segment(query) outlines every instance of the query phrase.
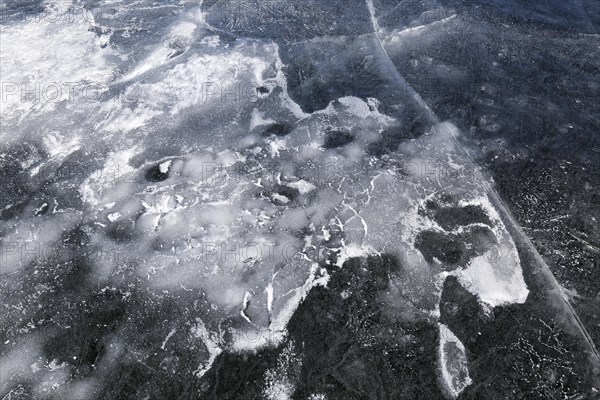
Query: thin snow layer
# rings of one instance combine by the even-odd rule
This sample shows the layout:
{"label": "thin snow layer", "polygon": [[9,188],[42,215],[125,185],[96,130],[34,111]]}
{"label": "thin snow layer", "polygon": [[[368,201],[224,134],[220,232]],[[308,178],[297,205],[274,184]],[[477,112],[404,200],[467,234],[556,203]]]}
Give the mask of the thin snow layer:
{"label": "thin snow layer", "polygon": [[[70,22],[57,22],[70,17],[60,15],[38,18],[31,16],[16,23],[0,25],[0,32],[2,39],[0,46],[1,53],[2,85],[0,108],[4,125],[37,113],[63,109],[70,104],[92,102],[109,89],[108,85],[114,74],[110,58],[116,55],[115,51],[109,47],[102,47],[107,39],[92,32],[89,28],[94,21],[90,13],[86,18],[71,18]],[[2,129],[2,140],[14,139],[14,129]],[[68,7],[59,7],[66,13]]]}
{"label": "thin snow layer", "polygon": [[467,359],[464,345],[445,324],[439,324],[439,358],[440,378],[442,385],[450,396],[454,398],[458,397],[463,390],[472,383],[469,373],[467,363]]}
{"label": "thin snow layer", "polygon": [[294,393],[298,377],[302,364],[302,359],[296,353],[295,346],[290,342],[283,350],[278,357],[276,366],[266,371],[265,378],[265,384],[262,397],[266,400],[290,400]]}
{"label": "thin snow layer", "polygon": [[[216,104],[229,103],[233,105],[237,103],[253,101],[258,97],[256,90],[257,83],[267,71],[269,64],[267,60],[256,57],[256,43],[244,43],[229,49],[222,49],[218,54],[192,54],[185,63],[176,64],[163,72],[157,70],[162,76],[160,81],[144,80],[130,86],[125,90],[123,96],[132,102],[131,107],[122,107],[120,103],[109,102],[103,111],[110,116],[100,125],[101,129],[116,132],[124,132],[144,126],[152,120],[164,115],[178,115],[190,107],[203,106],[208,109]],[[263,50],[273,54],[275,50],[272,46],[266,46]]]}
{"label": "thin snow layer", "polygon": [[473,258],[466,269],[457,272],[456,275],[461,283],[470,291],[478,296],[479,300],[486,306],[490,308],[497,306],[517,303],[521,304],[525,302],[528,296],[529,292],[525,283],[516,246],[489,202],[485,199],[476,199],[472,204],[477,204],[488,210],[490,215],[496,216],[494,234],[498,240],[498,245],[487,251],[484,255]]}
{"label": "thin snow layer", "polygon": [[[443,281],[449,275],[456,275],[464,286],[476,296],[486,308],[525,301],[529,292],[523,277],[520,261],[514,244],[503,223],[488,201],[486,192],[489,188],[480,171],[470,160],[464,160],[451,137],[457,134],[456,128],[448,123],[437,125],[425,137],[401,145],[399,151],[405,159],[400,164],[403,173],[388,170],[378,172],[365,187],[370,187],[364,207],[356,214],[362,224],[355,224],[358,239],[377,250],[396,254],[407,268],[406,274],[397,283],[404,293],[409,293],[414,303],[436,312]],[[445,230],[437,221],[422,214],[428,201],[443,204],[448,197],[456,207],[475,206],[481,208],[491,222],[491,231],[496,241],[481,256],[472,258],[465,269],[435,259],[431,262],[427,262],[415,245],[421,232],[433,232],[446,237],[467,232],[482,225],[478,223],[469,223]],[[398,237],[398,242],[390,241],[391,237]],[[424,290],[413,290],[418,285]]]}

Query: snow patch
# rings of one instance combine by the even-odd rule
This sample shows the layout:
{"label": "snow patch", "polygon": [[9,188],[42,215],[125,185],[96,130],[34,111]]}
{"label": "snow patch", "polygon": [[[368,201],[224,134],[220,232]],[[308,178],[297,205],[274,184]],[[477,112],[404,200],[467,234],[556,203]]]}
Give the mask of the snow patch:
{"label": "snow patch", "polygon": [[441,379],[442,385],[452,398],[457,398],[464,389],[472,383],[468,369],[468,362],[464,345],[445,324],[439,324],[439,364],[441,375]]}
{"label": "snow patch", "polygon": [[194,373],[197,378],[201,378],[210,368],[214,362],[216,358],[223,350],[220,344],[220,338],[215,333],[209,332],[203,321],[197,317],[196,324],[192,329],[192,335],[197,338],[200,338],[206,347],[208,354],[208,359],[203,363],[199,367]]}

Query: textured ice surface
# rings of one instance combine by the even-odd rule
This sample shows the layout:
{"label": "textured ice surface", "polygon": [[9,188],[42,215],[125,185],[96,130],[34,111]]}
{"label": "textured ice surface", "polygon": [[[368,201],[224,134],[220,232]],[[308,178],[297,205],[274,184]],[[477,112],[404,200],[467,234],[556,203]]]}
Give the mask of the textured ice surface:
{"label": "textured ice surface", "polygon": [[[407,43],[418,45],[429,26],[380,28],[379,2],[357,2],[345,7],[322,1],[274,3],[266,9],[256,1],[153,4],[157,17],[142,3],[110,2],[73,24],[57,24],[31,19],[9,21],[1,26],[3,83],[2,161],[11,172],[11,190],[1,198],[3,337],[1,394],[23,390],[40,398],[114,398],[121,392],[148,397],[166,388],[150,386],[127,392],[112,383],[111,370],[134,370],[142,364],[173,380],[207,382],[220,372],[229,355],[280,351],[261,379],[263,398],[291,399],[304,374],[301,344],[288,340],[288,324],[314,289],[327,290],[332,275],[358,258],[393,257],[402,268],[390,272],[384,292],[376,295],[402,327],[424,325],[439,332],[438,345],[430,349],[437,357],[443,391],[455,398],[471,384],[469,354],[458,334],[440,322],[440,302],[445,282],[453,276],[475,298],[485,318],[491,318],[495,308],[524,304],[530,293],[515,240],[489,196],[490,182],[460,147],[456,126],[436,119],[387,58]],[[50,91],[66,83],[74,88],[55,100]],[[419,334],[403,334],[395,342],[400,348]],[[352,298],[355,286],[340,291],[340,298]],[[447,15],[432,24],[451,24],[455,16]],[[454,71],[443,71],[450,80]]]}

